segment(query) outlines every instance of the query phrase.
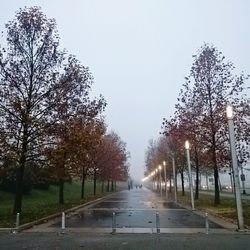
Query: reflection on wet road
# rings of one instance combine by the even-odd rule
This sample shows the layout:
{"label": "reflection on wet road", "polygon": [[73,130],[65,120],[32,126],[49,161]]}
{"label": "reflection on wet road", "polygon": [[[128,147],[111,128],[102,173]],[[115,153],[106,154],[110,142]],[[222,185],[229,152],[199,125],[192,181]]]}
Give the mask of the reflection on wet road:
{"label": "reflection on wet road", "polygon": [[[134,189],[129,191],[127,190],[114,194],[72,214],[67,219],[67,227],[72,228],[111,228],[112,222],[112,216],[115,211],[116,219],[116,228],[156,228],[156,212],[159,212],[160,224],[160,228],[204,228],[204,218],[188,210],[184,209],[172,202],[158,196],[150,190],[144,188],[142,189]],[[220,228],[220,226],[214,223],[210,222],[210,228]],[[60,227],[60,223],[51,224],[51,227]]]}

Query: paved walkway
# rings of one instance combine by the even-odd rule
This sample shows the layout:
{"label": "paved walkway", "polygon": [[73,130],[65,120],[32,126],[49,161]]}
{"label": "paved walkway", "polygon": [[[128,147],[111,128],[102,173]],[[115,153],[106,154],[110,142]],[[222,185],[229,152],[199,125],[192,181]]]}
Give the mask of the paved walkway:
{"label": "paved walkway", "polygon": [[[165,233],[205,233],[207,232],[204,214],[197,211],[191,211],[180,206],[170,201],[168,201],[158,195],[147,189],[140,189],[126,190],[112,195],[91,204],[72,213],[66,215],[66,232],[83,232],[108,233],[115,231],[118,233],[154,233],[158,232]],[[226,222],[209,216],[209,233],[230,232],[236,229],[235,225]],[[44,224],[36,226],[26,231],[28,232],[61,232],[61,218],[57,218]]]}

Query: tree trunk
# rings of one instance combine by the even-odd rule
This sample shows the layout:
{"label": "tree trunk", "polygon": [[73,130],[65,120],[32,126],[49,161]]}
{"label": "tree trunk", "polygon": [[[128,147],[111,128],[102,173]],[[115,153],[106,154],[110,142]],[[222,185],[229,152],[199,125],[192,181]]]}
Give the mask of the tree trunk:
{"label": "tree trunk", "polygon": [[175,171],[175,182],[176,194],[178,191],[177,178],[177,171]]}
{"label": "tree trunk", "polygon": [[96,173],[94,173],[94,197],[96,194],[96,182],[97,180]]}
{"label": "tree trunk", "polygon": [[[216,135],[214,119],[213,112],[212,98],[210,85],[209,85],[208,90],[209,100],[210,118],[211,129],[212,145],[212,149],[211,147],[212,153],[212,158],[214,169],[214,176],[215,190],[214,201],[214,205],[216,206],[220,204],[220,195],[218,181],[218,170],[216,154]],[[210,78],[209,80],[209,84],[210,84]]]}
{"label": "tree trunk", "polygon": [[85,178],[86,176],[84,170],[85,170],[83,167],[82,172],[82,176],[81,191],[81,199],[84,199],[85,195]]}
{"label": "tree trunk", "polygon": [[21,213],[22,209],[22,204],[23,186],[23,180],[24,172],[26,161],[26,156],[28,144],[28,135],[27,137],[28,132],[28,128],[26,124],[24,125],[23,134],[23,138],[22,149],[20,159],[19,166],[16,173],[16,191],[14,205],[13,214],[16,215],[17,213]]}
{"label": "tree trunk", "polygon": [[110,180],[108,180],[107,183],[107,192],[111,191],[110,190]]}
{"label": "tree trunk", "polygon": [[102,187],[101,188],[103,194],[104,191],[104,179],[102,182]]}
{"label": "tree trunk", "polygon": [[25,167],[21,166],[17,169],[16,178],[16,189],[15,200],[14,204],[13,215],[16,215],[17,213],[21,213],[22,208],[22,204],[23,186],[23,182],[24,168]]}
{"label": "tree trunk", "polygon": [[220,176],[218,175],[219,189],[221,193],[222,191],[222,187],[220,179]]}
{"label": "tree trunk", "polygon": [[114,181],[112,179],[111,184],[111,190],[113,193],[114,189]]}
{"label": "tree trunk", "polygon": [[214,171],[214,180],[215,188],[214,205],[216,206],[220,204],[220,197],[219,182],[218,178],[219,178],[218,168],[217,166],[216,155],[215,146],[213,145],[213,155]]}
{"label": "tree trunk", "polygon": [[64,181],[65,180],[61,179],[59,181],[59,204],[64,204]]}
{"label": "tree trunk", "polygon": [[185,194],[184,180],[184,174],[182,170],[181,173],[181,178],[182,192],[182,196],[186,195]]}
{"label": "tree trunk", "polygon": [[195,199],[199,199],[199,163],[197,149],[195,146],[195,156],[196,172],[196,186],[195,195]]}
{"label": "tree trunk", "polygon": [[209,190],[208,178],[208,174],[206,170],[206,190]]}
{"label": "tree trunk", "polygon": [[172,185],[171,174],[169,179],[170,181],[170,189],[169,190],[171,194],[172,191]]}
{"label": "tree trunk", "polygon": [[218,181],[218,172],[217,165],[214,169],[214,173],[215,185],[215,194],[214,205],[216,206],[220,204],[220,195]]}

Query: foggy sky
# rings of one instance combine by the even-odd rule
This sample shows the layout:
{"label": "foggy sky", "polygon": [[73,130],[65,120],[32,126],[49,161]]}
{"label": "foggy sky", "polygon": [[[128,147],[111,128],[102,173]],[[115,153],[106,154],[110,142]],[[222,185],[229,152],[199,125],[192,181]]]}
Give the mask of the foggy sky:
{"label": "foggy sky", "polygon": [[[227,59],[233,62],[239,72],[250,73],[250,2],[243,0],[171,0],[49,0],[32,0],[28,1],[16,0],[10,0],[1,2],[0,31],[4,30],[4,24],[8,21],[13,19],[16,11],[20,8],[26,6],[40,6],[47,17],[56,19],[61,40],[61,47],[66,48],[68,52],[74,54],[84,65],[89,67],[94,76],[93,95],[103,94],[108,103],[105,115],[109,129],[118,133],[127,144],[127,148],[131,155],[131,176],[142,177],[143,173],[145,151],[149,140],[158,138],[163,117],[169,118],[173,113],[176,100],[184,78],[189,72],[192,62],[192,55],[206,42],[214,45],[225,55]],[[1,45],[4,37],[1,37]]]}

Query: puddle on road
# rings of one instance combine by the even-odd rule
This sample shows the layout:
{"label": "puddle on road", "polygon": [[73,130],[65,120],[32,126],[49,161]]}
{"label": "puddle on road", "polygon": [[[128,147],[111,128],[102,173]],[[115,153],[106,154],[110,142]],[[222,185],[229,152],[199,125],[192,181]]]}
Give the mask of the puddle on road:
{"label": "puddle on road", "polygon": [[[165,210],[159,211],[160,224],[162,228],[204,228],[205,224],[204,218],[193,213],[185,210]],[[86,211],[86,210],[78,214],[66,219],[66,223],[67,227],[77,228],[96,227],[111,228],[112,222],[112,218],[113,210],[94,210]],[[154,211],[143,210],[141,211],[120,211],[115,213],[116,219],[116,225],[118,229],[123,227],[130,228],[148,228],[155,225],[156,221],[156,216]],[[209,221],[210,228],[221,228],[220,226],[213,223]],[[61,222],[50,225],[53,227],[61,227]]]}
{"label": "puddle on road", "polygon": [[173,202],[162,202],[164,203],[159,204],[163,206],[163,208],[170,209],[182,209],[182,207],[181,207],[175,203]]}
{"label": "puddle on road", "polygon": [[103,201],[105,202],[101,202],[97,204],[90,208],[90,209],[101,208],[127,208],[128,206],[127,207],[127,203],[126,201],[120,202],[112,201],[114,202]]}

